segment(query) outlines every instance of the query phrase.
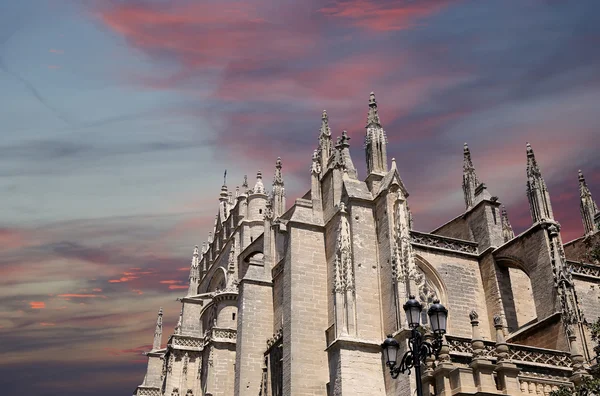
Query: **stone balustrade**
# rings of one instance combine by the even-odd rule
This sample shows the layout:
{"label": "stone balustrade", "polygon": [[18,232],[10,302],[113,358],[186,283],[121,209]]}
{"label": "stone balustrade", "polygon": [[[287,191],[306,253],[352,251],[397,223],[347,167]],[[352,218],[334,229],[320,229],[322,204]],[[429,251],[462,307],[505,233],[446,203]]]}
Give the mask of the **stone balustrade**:
{"label": "stone balustrade", "polygon": [[458,252],[471,255],[478,255],[478,244],[475,242],[468,241],[432,234],[415,231],[410,231],[412,244],[434,248]]}

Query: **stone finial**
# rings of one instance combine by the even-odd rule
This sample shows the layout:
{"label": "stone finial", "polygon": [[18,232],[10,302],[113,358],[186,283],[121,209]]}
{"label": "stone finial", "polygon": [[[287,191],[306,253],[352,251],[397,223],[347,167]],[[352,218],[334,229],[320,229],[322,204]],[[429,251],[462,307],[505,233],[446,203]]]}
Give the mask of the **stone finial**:
{"label": "stone finial", "polygon": [[258,194],[264,194],[265,192],[264,185],[262,179],[262,172],[259,170],[257,173],[255,187],[254,185],[253,193]]}
{"label": "stone finial", "polygon": [[339,211],[342,213],[347,213],[346,208],[346,206],[344,202],[342,202],[344,201],[340,202],[339,207]]}
{"label": "stone finial", "polygon": [[508,218],[507,212],[505,206],[502,206],[501,217],[502,230],[503,238],[504,242],[507,242],[515,237],[514,232]]}
{"label": "stone finial", "polygon": [[328,115],[326,111],[327,110],[323,110],[322,115],[322,123],[320,131],[320,136],[323,137],[331,136],[331,131],[328,122]]}
{"label": "stone finial", "polygon": [[554,220],[550,199],[546,184],[542,176],[531,145],[527,142],[527,194],[533,223],[549,220]]}
{"label": "stone finial", "polygon": [[476,322],[477,324],[479,323],[478,319],[479,317],[477,312],[476,312],[473,308],[469,314],[469,316],[471,323]]}
{"label": "stone finial", "polygon": [[338,146],[342,148],[346,148],[350,147],[349,141],[351,138],[347,135],[347,131],[345,130],[343,130],[342,134],[338,139]]}
{"label": "stone finial", "polygon": [[393,158],[392,159],[391,169],[393,170],[397,169],[396,160],[397,159]]}
{"label": "stone finial", "polygon": [[599,229],[599,225],[596,224],[594,219],[598,212],[598,208],[596,203],[593,199],[581,169],[578,173],[580,197],[580,211],[584,228],[584,235],[588,236],[595,233]]}
{"label": "stone finial", "polygon": [[249,187],[247,177],[247,175],[244,175],[243,184],[242,183],[242,188],[244,188],[244,191],[247,191]]}
{"label": "stone finial", "polygon": [[497,363],[508,360],[509,354],[509,349],[504,336],[502,319],[500,315],[495,314],[493,318],[494,325],[496,332],[496,342],[495,355],[497,358]]}

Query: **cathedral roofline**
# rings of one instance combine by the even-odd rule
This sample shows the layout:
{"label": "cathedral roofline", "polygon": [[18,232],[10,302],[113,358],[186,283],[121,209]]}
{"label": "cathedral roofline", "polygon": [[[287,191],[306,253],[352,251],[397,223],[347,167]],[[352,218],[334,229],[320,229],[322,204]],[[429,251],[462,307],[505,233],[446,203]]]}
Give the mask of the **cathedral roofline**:
{"label": "cathedral roofline", "polygon": [[502,205],[501,202],[502,201],[490,199],[483,199],[469,209],[463,212],[454,218],[439,226],[433,230],[428,233],[439,235],[435,233],[444,227],[452,223],[457,220],[461,219],[465,219],[467,215],[474,211],[478,207],[486,203],[492,204],[498,207]]}

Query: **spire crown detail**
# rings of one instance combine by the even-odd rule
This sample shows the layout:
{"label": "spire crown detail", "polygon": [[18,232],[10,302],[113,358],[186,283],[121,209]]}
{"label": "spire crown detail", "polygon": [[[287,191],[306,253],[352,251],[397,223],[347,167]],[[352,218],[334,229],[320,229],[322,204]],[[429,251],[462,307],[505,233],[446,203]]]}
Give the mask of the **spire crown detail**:
{"label": "spire crown detail", "polygon": [[273,185],[276,186],[283,186],[284,184],[282,176],[282,162],[280,157],[278,157],[276,163],[276,167],[275,176],[273,181]]}
{"label": "spire crown detail", "polygon": [[262,172],[259,170],[257,173],[255,186],[254,187],[253,192],[256,194],[264,194],[265,192],[264,185],[262,179]]}
{"label": "spire crown detail", "polygon": [[378,113],[377,103],[376,101],[374,92],[370,92],[369,103],[369,109],[366,126],[368,127],[372,125],[378,126],[380,127],[381,126],[380,119]]}

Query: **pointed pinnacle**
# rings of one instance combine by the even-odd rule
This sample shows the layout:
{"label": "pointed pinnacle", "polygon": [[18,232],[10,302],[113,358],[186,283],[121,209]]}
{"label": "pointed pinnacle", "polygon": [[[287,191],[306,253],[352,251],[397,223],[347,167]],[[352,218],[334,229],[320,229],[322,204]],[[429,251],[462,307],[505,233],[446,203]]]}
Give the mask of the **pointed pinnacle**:
{"label": "pointed pinnacle", "polygon": [[392,158],[392,163],[391,167],[392,171],[393,169],[397,169],[396,163],[396,159],[394,158]]}
{"label": "pointed pinnacle", "polygon": [[374,92],[373,91],[370,93],[369,104],[370,105],[376,105],[377,103],[376,101]]}
{"label": "pointed pinnacle", "polygon": [[578,170],[578,176],[579,182],[584,183],[585,183],[585,179],[583,174],[581,170]]}
{"label": "pointed pinnacle", "polygon": [[164,308],[160,307],[158,313],[159,316],[163,316],[163,309]]}
{"label": "pointed pinnacle", "polygon": [[283,169],[282,168],[282,162],[280,157],[278,157],[276,163],[276,168],[279,170]]}
{"label": "pointed pinnacle", "polygon": [[534,156],[534,153],[532,148],[529,142],[527,142],[526,145],[527,155],[530,156]]}
{"label": "pointed pinnacle", "polygon": [[322,113],[322,120],[324,120],[324,121],[328,120],[328,116],[326,110],[324,109]]}

